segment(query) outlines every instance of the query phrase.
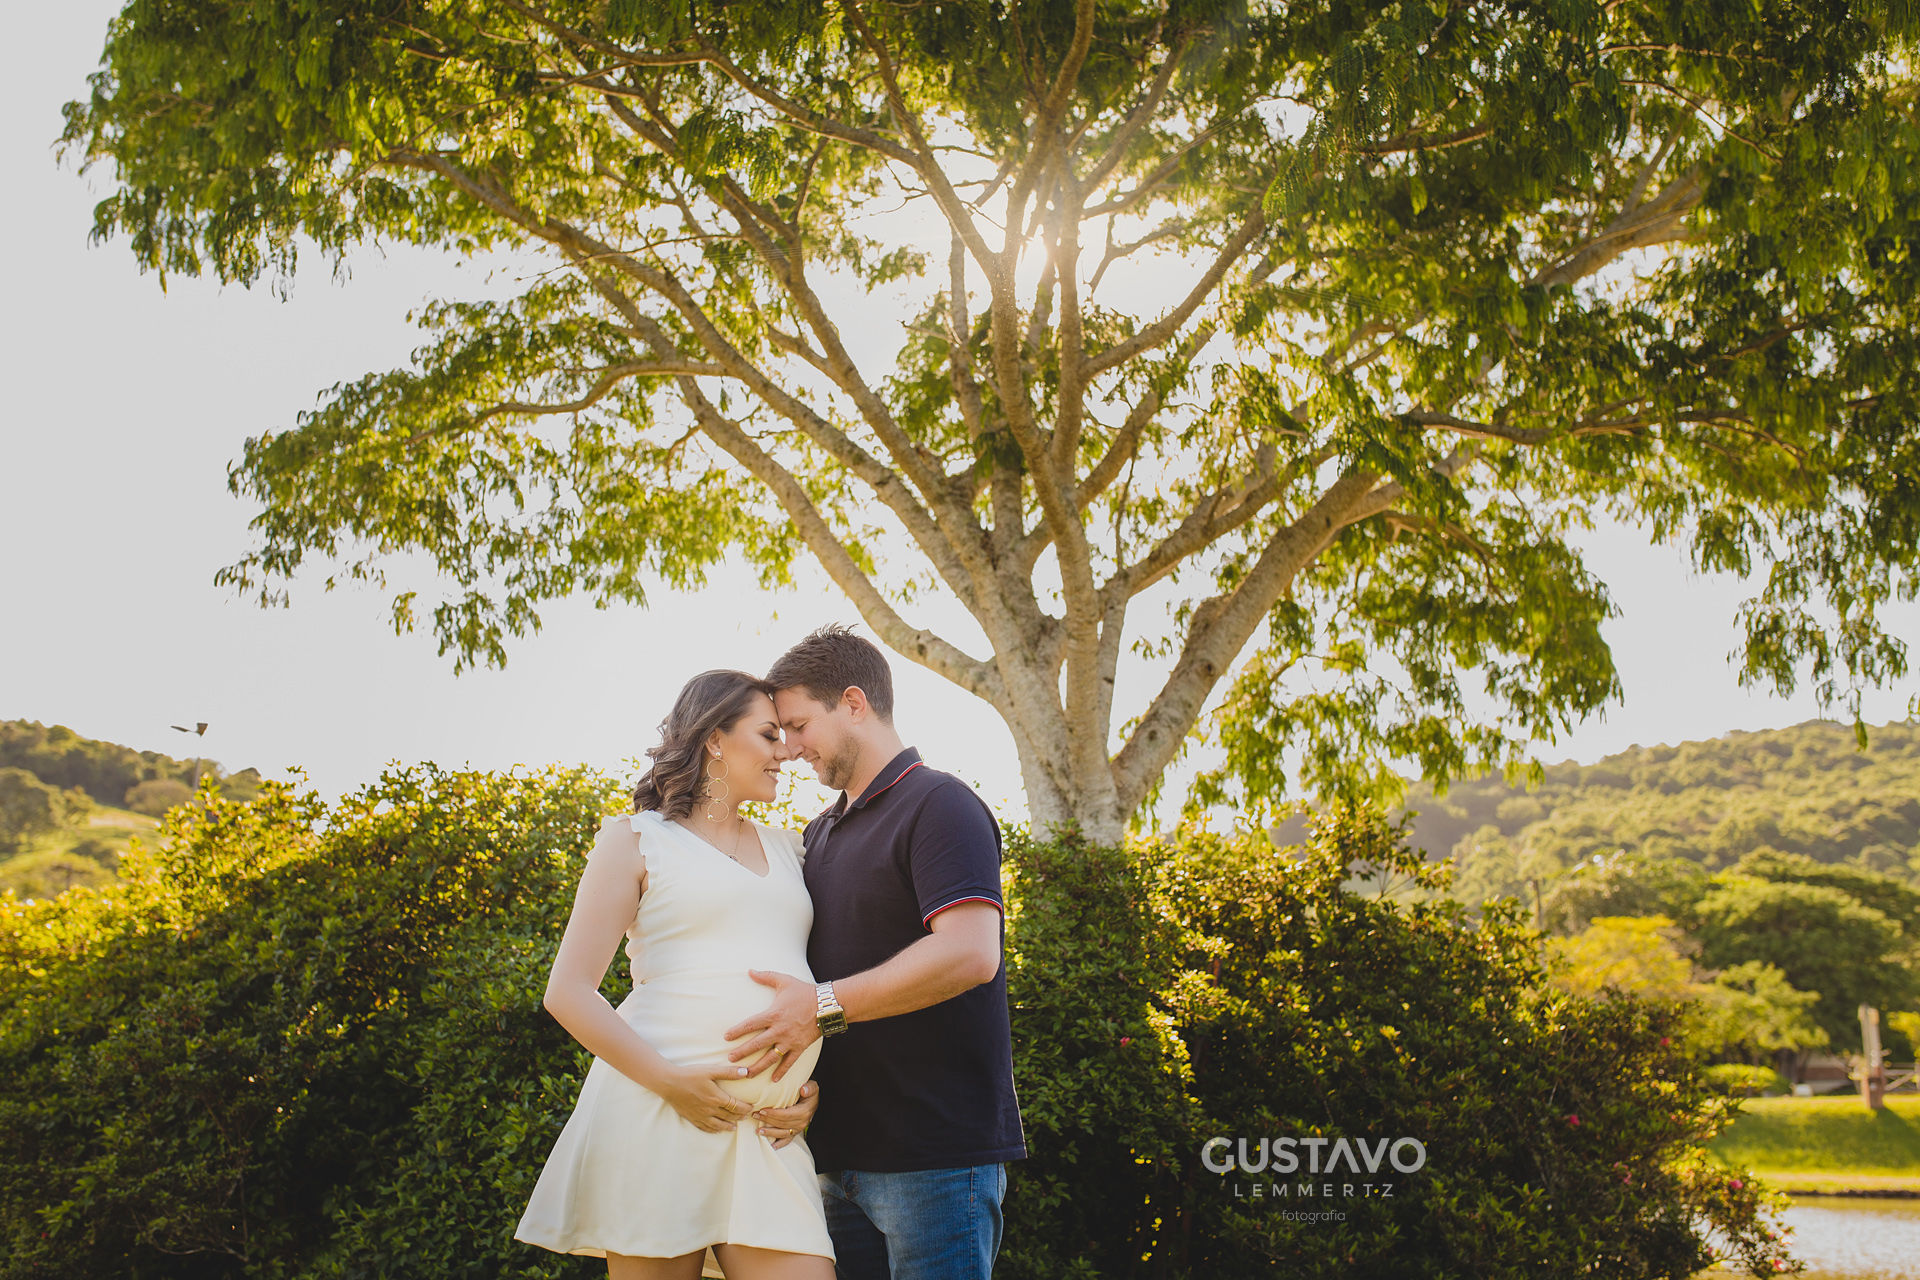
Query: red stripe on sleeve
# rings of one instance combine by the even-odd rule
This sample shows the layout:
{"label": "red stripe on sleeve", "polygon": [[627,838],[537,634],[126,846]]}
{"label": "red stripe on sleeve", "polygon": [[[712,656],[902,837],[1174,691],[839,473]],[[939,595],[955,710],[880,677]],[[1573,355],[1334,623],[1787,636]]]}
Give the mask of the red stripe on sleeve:
{"label": "red stripe on sleeve", "polygon": [[969,902],[985,902],[993,905],[1004,914],[1004,907],[997,899],[985,896],[973,896],[960,898],[936,908],[923,917],[923,927],[937,914],[954,906]]}

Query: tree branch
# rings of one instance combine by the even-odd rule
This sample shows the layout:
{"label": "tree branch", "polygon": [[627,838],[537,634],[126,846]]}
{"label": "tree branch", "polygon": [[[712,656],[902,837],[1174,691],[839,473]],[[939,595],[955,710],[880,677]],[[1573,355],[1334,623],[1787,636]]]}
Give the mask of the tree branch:
{"label": "tree branch", "polygon": [[1561,259],[1558,264],[1537,274],[1529,283],[1546,287],[1569,284],[1594,274],[1628,251],[1685,237],[1680,226],[1699,203],[1703,192],[1698,168],[1672,181],[1651,201],[1626,209],[1588,243]]}
{"label": "tree branch", "polygon": [[[899,158],[920,174],[953,231],[959,235],[992,279],[1001,267],[1000,256],[987,244],[932,151],[916,113],[908,107],[891,58],[866,19],[858,0],[846,0],[846,14],[875,57],[891,110],[912,145]],[[997,292],[1001,282],[993,280]]]}
{"label": "tree branch", "polygon": [[592,49],[614,60],[621,67],[661,67],[691,65],[708,60],[703,54],[683,53],[652,53],[636,52],[555,20],[538,8],[521,0],[499,0],[505,7],[519,14],[528,21],[578,48]]}
{"label": "tree branch", "polygon": [[1225,125],[1226,121],[1219,121],[1198,133],[1158,166],[1132,189],[1101,203],[1084,209],[1082,216],[1088,218],[1123,213],[1155,193],[1175,173],[1190,154],[1218,133]]}
{"label": "tree branch", "polygon": [[1471,438],[1500,439],[1523,445],[1537,445],[1553,437],[1554,432],[1544,428],[1518,428],[1466,420],[1447,414],[1415,410],[1399,415],[1400,420],[1410,426],[1423,427],[1437,427]]}
{"label": "tree branch", "polygon": [[971,440],[978,442],[985,432],[983,398],[974,372],[971,352],[972,322],[969,317],[966,284],[966,251],[961,238],[950,230],[948,330],[950,376],[956,400]]}
{"label": "tree branch", "polygon": [[1086,376],[1090,378],[1170,339],[1212,292],[1233,264],[1265,228],[1265,217],[1260,205],[1256,203],[1221,252],[1209,266],[1186,297],[1169,312],[1133,336],[1088,357]]}
{"label": "tree branch", "polygon": [[1206,699],[1273,606],[1290,587],[1295,576],[1330,544],[1379,477],[1372,473],[1352,469],[1338,479],[1303,515],[1275,533],[1251,570],[1231,592],[1209,598],[1194,610],[1185,643],[1173,671],[1112,763],[1123,810],[1131,812],[1174,757],[1198,719]]}
{"label": "tree branch", "polygon": [[[970,513],[950,501],[945,478],[934,459],[900,427],[884,400],[866,383],[825,308],[806,278],[798,230],[753,203],[729,177],[721,179],[722,203],[824,348],[825,361],[814,364],[851,398],[891,458],[935,512],[949,524],[959,526],[950,540],[964,562],[970,559],[966,549],[980,533]],[[671,159],[682,160],[671,124],[657,115],[652,123],[641,119],[623,103],[609,98],[609,108],[638,135]],[[770,223],[788,240],[787,251],[776,245],[763,228]],[[978,574],[986,568],[983,562],[969,566]]]}
{"label": "tree branch", "polygon": [[1097,290],[1100,282],[1111,263],[1121,260],[1142,248],[1157,241],[1187,230],[1192,224],[1188,219],[1177,217],[1163,223],[1152,231],[1138,239],[1123,245],[1114,245],[1112,238],[1113,221],[1109,219],[1107,244],[1101,261],[1090,278],[1088,285],[1089,292]]}
{"label": "tree branch", "polygon": [[1014,235],[1029,196],[1036,190],[1059,142],[1057,132],[1091,44],[1096,6],[1093,0],[1076,0],[1074,34],[1068,51],[1040,105],[1030,132],[1028,157],[1017,172],[1008,199],[1008,235]]}
{"label": "tree branch", "polygon": [[[1083,509],[1105,492],[1132,458],[1145,428],[1159,412],[1164,402],[1164,393],[1158,385],[1151,385],[1131,409],[1105,452],[1090,469],[1079,490]],[[1218,330],[1211,321],[1203,323],[1187,336],[1174,356],[1174,366],[1188,366],[1206,346]]]}
{"label": "tree branch", "polygon": [[801,128],[816,135],[853,143],[876,153],[917,168],[918,160],[913,151],[879,133],[840,122],[814,112],[750,77],[702,36],[696,33],[704,58],[738,86]]}
{"label": "tree branch", "polygon": [[[436,173],[456,188],[537,237],[555,245],[580,265],[597,263],[615,269],[662,298],[685,319],[701,343],[728,375],[737,379],[777,413],[788,419],[867,485],[896,516],[962,602],[972,605],[979,593],[956,548],[899,475],[767,375],[730,342],[682,284],[670,274],[651,267],[568,224],[531,214],[495,185],[465,172],[437,153],[394,152],[391,162]],[[637,323],[658,326],[648,317],[638,317]]]}
{"label": "tree branch", "polygon": [[1679,141],[1684,130],[1683,126],[1676,126],[1668,134],[1636,178],[1623,205],[1623,212],[1638,209],[1643,199],[1648,185]]}
{"label": "tree branch", "polygon": [[1421,131],[1413,131],[1371,143],[1348,143],[1345,149],[1358,154],[1381,156],[1406,152],[1442,150],[1476,141],[1491,135],[1494,131],[1492,124],[1479,124],[1441,135],[1436,135]]}
{"label": "tree branch", "polygon": [[[1132,407],[1107,449],[1092,467],[1077,489],[1080,510],[1084,511],[1106,491],[1134,458],[1142,435],[1164,405],[1164,393],[1158,385],[1151,385]],[[1025,535],[1015,549],[1013,558],[1029,572],[1052,540],[1051,528],[1043,522]],[[1173,359],[1174,365],[1187,366],[1206,346],[1217,331],[1211,321],[1203,323],[1185,338]],[[1262,271],[1272,269],[1263,263]]]}
{"label": "tree branch", "polygon": [[1182,39],[1175,48],[1170,49],[1146,92],[1129,113],[1101,156],[1082,181],[1083,189],[1089,192],[1097,191],[1122,160],[1127,149],[1162,101],[1181,58],[1190,46],[1190,39]]}
{"label": "tree branch", "polygon": [[[636,376],[725,376],[725,370],[717,364],[679,359],[675,360],[635,362],[612,366],[604,370],[587,393],[577,400],[561,403],[506,402],[490,406],[473,416],[463,427],[473,427],[499,416],[546,416],[581,412],[599,402],[620,382]],[[407,444],[442,434],[446,429],[436,429],[409,436]]]}
{"label": "tree branch", "polygon": [[1272,445],[1262,447],[1255,471],[1235,487],[1218,489],[1194,506],[1178,527],[1168,533],[1146,556],[1114,574],[1102,588],[1102,595],[1130,598],[1151,587],[1189,557],[1214,544],[1223,537],[1255,519],[1302,475],[1333,456],[1333,450],[1327,446],[1278,470]]}
{"label": "tree branch", "polygon": [[1080,250],[1078,209],[1083,199],[1069,168],[1061,173],[1057,187],[1060,204],[1057,239],[1052,256],[1060,298],[1059,367],[1055,421],[1051,446],[1053,467],[1068,477],[1076,473],[1077,452],[1084,420],[1087,385],[1091,374],[1085,359],[1085,340],[1078,274]]}
{"label": "tree branch", "polygon": [[909,625],[855,562],[809,497],[799,480],[764,450],[736,423],[719,412],[689,376],[678,379],[679,392],[708,436],[766,486],[788,516],[798,534],[840,590],[852,601],[864,620],[887,645],[986,701],[1006,717],[1013,709],[1000,674],[991,663],[975,659],[932,632]]}
{"label": "tree branch", "polygon": [[1662,81],[1622,78],[1618,84],[1652,88],[1665,93],[1684,103],[1711,126],[1727,136],[1747,146],[1763,157],[1776,162],[1782,158],[1776,153],[1772,152],[1715,117],[1709,110],[1706,101]]}

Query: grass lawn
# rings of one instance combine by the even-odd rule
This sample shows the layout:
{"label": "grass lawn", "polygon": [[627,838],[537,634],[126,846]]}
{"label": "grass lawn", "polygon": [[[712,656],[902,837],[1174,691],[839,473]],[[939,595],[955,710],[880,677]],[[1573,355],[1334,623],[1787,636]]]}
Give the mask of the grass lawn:
{"label": "grass lawn", "polygon": [[100,840],[123,852],[133,837],[151,838],[160,826],[157,819],[124,809],[97,807],[88,814],[84,825],[64,830],[46,838],[46,842],[68,849],[86,839]]}
{"label": "grass lawn", "polygon": [[1856,1093],[1812,1098],[1753,1098],[1745,1101],[1740,1116],[1709,1148],[1728,1164],[1748,1168],[1781,1190],[1812,1193],[1850,1191],[1920,1191],[1920,1094],[1889,1095],[1884,1112],[1870,1112]]}
{"label": "grass lawn", "polygon": [[12,888],[23,897],[46,897],[73,885],[101,883],[113,879],[118,855],[124,853],[135,836],[151,842],[159,825],[156,819],[124,809],[95,807],[82,823],[42,836],[11,855],[0,859],[0,889]]}
{"label": "grass lawn", "polygon": [[123,853],[135,836],[151,839],[160,824],[155,818],[128,810],[95,805],[79,824],[43,836],[33,842],[23,853],[67,853],[88,840],[102,842]]}

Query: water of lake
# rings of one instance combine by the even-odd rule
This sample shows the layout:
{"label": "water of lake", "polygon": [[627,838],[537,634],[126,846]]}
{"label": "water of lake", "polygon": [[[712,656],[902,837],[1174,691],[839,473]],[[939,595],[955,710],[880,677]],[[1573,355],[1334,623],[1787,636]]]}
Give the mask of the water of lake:
{"label": "water of lake", "polygon": [[1920,1199],[1877,1199],[1838,1197],[1812,1197],[1798,1200],[1782,1214],[1782,1221],[1793,1230],[1793,1254],[1809,1264],[1802,1280],[1920,1280]]}

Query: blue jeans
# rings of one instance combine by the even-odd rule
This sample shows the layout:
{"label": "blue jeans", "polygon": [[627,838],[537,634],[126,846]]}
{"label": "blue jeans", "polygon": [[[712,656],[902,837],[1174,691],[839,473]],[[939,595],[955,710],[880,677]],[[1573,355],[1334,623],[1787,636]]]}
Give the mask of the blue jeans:
{"label": "blue jeans", "polygon": [[988,1280],[1001,1242],[1003,1224],[1001,1206],[1006,1187],[1005,1165],[990,1165],[908,1172],[845,1171],[818,1175],[828,1226],[837,1256],[837,1280]]}

